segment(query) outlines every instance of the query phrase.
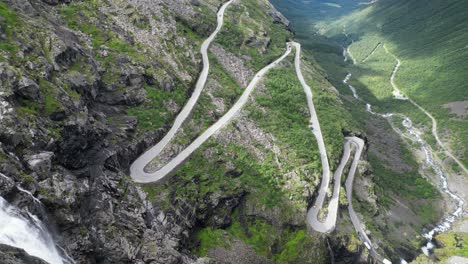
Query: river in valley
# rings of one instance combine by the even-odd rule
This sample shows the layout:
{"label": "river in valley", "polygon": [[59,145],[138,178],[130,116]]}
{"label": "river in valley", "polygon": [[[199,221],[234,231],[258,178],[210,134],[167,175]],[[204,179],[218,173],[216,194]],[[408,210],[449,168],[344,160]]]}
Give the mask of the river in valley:
{"label": "river in valley", "polygon": [[[439,184],[437,184],[439,190],[448,195],[456,206],[453,212],[452,212],[441,221],[437,226],[422,235],[427,239],[426,246],[422,247],[422,251],[425,255],[429,256],[434,247],[433,240],[436,234],[449,231],[456,220],[461,218],[463,214],[463,208],[464,202],[462,198],[450,190],[448,186],[447,173],[434,159],[434,155],[432,149],[423,138],[423,133],[413,125],[412,119],[399,113],[390,113],[380,114],[373,111],[371,104],[365,102],[366,111],[372,114],[380,116],[387,119],[393,128],[399,135],[408,139],[419,146],[421,152],[424,153],[424,165],[433,170],[440,180]],[[349,88],[356,99],[359,99],[355,88],[347,83],[353,75],[349,72],[343,81]],[[393,124],[392,118],[397,116],[402,118],[401,124],[405,131],[403,131]],[[405,97],[396,95],[394,99],[405,100]],[[392,81],[394,77],[397,71],[392,72]],[[394,68],[398,69],[399,65]]]}

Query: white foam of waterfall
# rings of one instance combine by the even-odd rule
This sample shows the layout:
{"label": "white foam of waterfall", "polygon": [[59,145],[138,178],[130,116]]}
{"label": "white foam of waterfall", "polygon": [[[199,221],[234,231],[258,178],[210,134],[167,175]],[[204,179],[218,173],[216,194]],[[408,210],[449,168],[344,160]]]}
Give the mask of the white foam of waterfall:
{"label": "white foam of waterfall", "polygon": [[24,216],[19,209],[11,205],[0,196],[0,244],[5,244],[14,247],[24,249],[28,254],[42,259],[52,264],[62,264],[64,262],[55,245],[54,241],[42,222],[34,215],[28,213],[28,216]]}

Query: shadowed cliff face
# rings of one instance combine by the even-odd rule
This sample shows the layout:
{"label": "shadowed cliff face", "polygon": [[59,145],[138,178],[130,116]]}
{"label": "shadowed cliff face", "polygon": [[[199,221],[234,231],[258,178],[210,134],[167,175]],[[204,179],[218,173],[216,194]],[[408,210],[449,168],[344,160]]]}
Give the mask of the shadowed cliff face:
{"label": "shadowed cliff face", "polygon": [[[40,216],[55,232],[57,243],[67,250],[76,261],[82,263],[133,263],[140,261],[159,263],[174,263],[189,262],[193,259],[183,252],[183,241],[194,221],[189,212],[190,208],[177,204],[163,211],[158,204],[147,201],[145,193],[125,176],[128,165],[142,152],[160,139],[173,115],[161,100],[181,99],[174,104],[182,104],[198,71],[197,42],[186,36],[195,30],[202,36],[210,32],[218,2],[200,7],[195,1],[191,4],[174,1],[143,1],[102,3],[95,1],[22,1],[5,1],[0,4],[0,26],[2,42],[0,46],[1,103],[0,138],[0,171],[13,180],[2,180],[0,195],[21,208],[26,208]],[[35,262],[21,251],[1,251],[11,257],[11,263]],[[31,199],[16,191],[15,185],[20,185],[42,201],[43,206],[34,205]],[[154,98],[155,93],[165,94],[166,98]]]}
{"label": "shadowed cliff face", "polygon": [[[126,176],[129,165],[135,158],[161,138],[190,93],[200,67],[199,43],[215,28],[215,13],[221,2],[175,1],[86,1],[23,0],[0,3],[0,74],[2,84],[0,90],[0,171],[10,179],[0,177],[0,195],[19,208],[30,211],[39,216],[52,230],[57,244],[64,248],[77,263],[188,263],[196,260],[187,249],[190,231],[197,225],[223,227],[229,226],[232,210],[241,202],[246,190],[225,194],[220,190],[200,200],[188,201],[172,194],[168,204],[163,200],[147,199],[147,194]],[[249,47],[266,53],[271,42],[268,32],[250,31],[245,43]],[[247,64],[248,58],[240,59],[238,54],[228,54],[221,47],[215,50],[218,59],[232,76],[238,74],[230,63]],[[260,6],[270,23],[287,23],[283,17],[263,1]],[[38,262],[20,251],[9,249],[1,252],[11,257],[11,263]],[[41,201],[42,205],[34,204],[30,197],[18,192],[15,186],[22,186]],[[236,177],[242,173],[231,167],[229,177]],[[237,82],[245,83],[249,75],[242,75]],[[240,4],[235,7],[240,10],[246,8]]]}

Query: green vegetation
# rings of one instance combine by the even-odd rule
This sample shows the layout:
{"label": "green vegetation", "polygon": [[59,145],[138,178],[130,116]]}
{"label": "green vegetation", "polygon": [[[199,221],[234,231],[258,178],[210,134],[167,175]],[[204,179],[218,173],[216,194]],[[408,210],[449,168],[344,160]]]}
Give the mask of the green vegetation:
{"label": "green vegetation", "polygon": [[299,263],[301,253],[304,254],[304,250],[309,250],[307,244],[310,243],[311,238],[307,234],[305,229],[300,229],[295,231],[287,230],[289,231],[286,236],[284,236],[282,243],[284,245],[281,251],[275,258],[278,262],[295,263]]}
{"label": "green vegetation", "polygon": [[[278,139],[289,147],[295,150],[289,152],[292,163],[288,166],[298,166],[306,164],[317,173],[321,171],[321,164],[318,150],[315,139],[308,126],[310,117],[305,96],[303,89],[298,80],[293,67],[290,63],[287,69],[272,69],[268,74],[265,85],[267,89],[264,94],[258,94],[254,103],[248,109],[253,120],[263,128],[271,133]],[[337,102],[334,94],[330,91],[323,91],[323,84],[318,81],[318,77],[313,75],[313,73],[307,72],[307,75],[316,82],[308,84],[314,89],[314,100],[321,124],[322,130],[330,160],[337,160],[341,154],[343,143],[343,138],[342,131],[350,128],[347,121],[350,117]],[[335,164],[331,162],[332,170]]]}
{"label": "green vegetation", "polygon": [[229,244],[228,242],[229,236],[223,229],[217,229],[206,228],[199,230],[196,234],[196,239],[199,246],[197,249],[196,254],[199,256],[206,256],[209,249],[220,246],[228,248]]}
{"label": "green vegetation", "polygon": [[167,124],[173,119],[174,115],[169,113],[163,103],[169,99],[169,98],[179,105],[183,104],[185,100],[185,95],[184,90],[181,86],[176,86],[173,92],[166,91],[162,89],[159,89],[153,86],[146,85],[145,89],[147,93],[147,98],[146,102],[141,105],[128,109],[128,114],[132,116],[136,116],[138,119],[138,128],[144,131],[153,130],[164,127]]}
{"label": "green vegetation", "polygon": [[[288,219],[306,206],[303,197],[296,190],[284,191],[282,187],[287,181],[282,170],[289,171],[299,167],[304,168],[300,176],[304,181],[311,181],[314,177],[309,173],[319,174],[321,167],[314,138],[308,127],[309,115],[303,89],[298,82],[292,65],[288,63],[289,68],[273,70],[266,78],[265,89],[256,93],[254,102],[246,109],[249,116],[263,129],[273,134],[279,146],[288,148],[286,161],[282,163],[284,167],[280,169],[275,161],[275,155],[260,145],[252,144],[266,154],[265,159],[260,161],[252,155],[251,148],[228,142],[221,144],[211,139],[193,154],[190,158],[162,188],[148,186],[144,187],[151,198],[164,197],[168,200],[182,200],[197,204],[197,201],[204,201],[213,195],[232,196],[247,192],[245,199],[259,208],[281,208],[281,219]],[[304,229],[294,229],[279,230],[261,219],[240,217],[239,213],[233,215],[234,223],[224,230],[214,230],[207,226],[195,235],[197,255],[204,256],[210,248],[217,246],[228,247],[234,239],[239,239],[251,246],[258,253],[274,260],[292,263],[301,262],[303,249],[311,245],[312,241]],[[325,135],[329,141],[339,138],[334,155],[340,155],[342,144],[341,126],[345,126],[344,115],[336,114],[343,110],[334,100],[333,96],[319,87],[319,82],[313,84],[319,98],[323,99],[318,105],[325,116],[331,115],[325,122],[339,127],[336,131]],[[223,86],[231,84],[233,89],[227,90],[230,96],[237,86],[214,62],[213,74]],[[231,167],[235,168],[236,177],[232,177]],[[288,197],[292,198],[293,204],[287,203]],[[222,97],[226,97],[224,88]],[[230,125],[227,129],[233,129]],[[216,162],[212,161],[216,156]]]}
{"label": "green vegetation", "polygon": [[416,170],[404,173],[398,173],[388,168],[378,159],[373,154],[369,154],[369,161],[372,165],[374,171],[377,197],[382,200],[380,203],[388,206],[392,204],[390,196],[396,194],[409,200],[415,200],[424,201],[424,204],[419,204],[414,206],[414,211],[421,219],[424,224],[429,224],[437,221],[439,214],[437,210],[433,205],[433,202],[440,198],[440,195],[436,188],[426,179],[421,177]]}
{"label": "green vegetation", "polygon": [[109,49],[109,54],[106,56],[97,55],[96,58],[104,63],[105,68],[112,69],[111,65],[115,62],[115,55],[124,55],[138,62],[147,62],[148,56],[152,55],[148,52],[143,52],[142,45],[138,43],[136,44],[131,44],[124,40],[118,35],[116,33],[105,28],[105,23],[96,23],[92,20],[99,16],[98,6],[103,3],[92,0],[87,0],[82,2],[73,2],[67,5],[63,5],[60,10],[60,13],[67,24],[71,29],[83,32],[90,37],[92,46],[96,51],[103,45]]}
{"label": "green vegetation", "polygon": [[97,10],[92,10],[98,6],[94,6],[89,4],[95,1],[85,1],[79,3],[75,2],[61,7],[60,12],[62,16],[66,22],[69,28],[81,31],[86,34],[90,36],[92,39],[93,48],[97,48],[108,40],[108,36],[99,28],[88,20],[87,17],[93,17]]}
{"label": "green vegetation", "polygon": [[[145,74],[153,78],[160,83],[172,83],[171,89],[161,89],[157,84],[145,86],[147,100],[141,105],[127,109],[128,114],[138,118],[138,131],[145,131],[155,130],[172,123],[176,113],[169,111],[168,103],[173,103],[177,106],[182,106],[186,100],[189,86],[194,85],[178,77],[178,73],[174,71],[173,67],[158,58],[140,43],[131,43],[127,40],[133,36],[120,36],[106,27],[107,20],[97,24],[95,19],[100,18],[98,6],[107,4],[103,2],[87,0],[82,2],[74,2],[60,8],[60,13],[70,28],[83,32],[90,37],[93,48],[98,50],[104,47],[107,51],[107,55],[96,54],[96,59],[102,62],[102,67],[108,69],[102,76],[102,80],[105,84],[118,86],[115,92],[121,92],[125,87],[124,83],[119,82],[120,72],[115,64],[117,57],[126,56],[132,63],[137,63],[143,66]],[[186,37],[189,42],[187,45],[198,46],[202,38],[195,31],[198,27],[189,27],[190,23],[177,19],[177,34],[182,37]],[[150,26],[148,18],[141,18],[135,8],[132,14],[134,21],[138,24],[140,29],[146,29]],[[187,63],[186,58],[178,58],[182,64],[181,69],[187,70],[194,77],[198,72],[198,66]],[[78,61],[72,66],[71,71],[81,72],[88,66]],[[177,56],[182,53],[177,51],[174,43],[168,42],[170,52]],[[174,78],[165,80],[169,74]]]}
{"label": "green vegetation", "polygon": [[[468,236],[466,233],[450,232],[448,233],[443,233],[436,236],[435,238],[437,242],[441,247],[435,248],[434,253],[435,260],[439,263],[446,263],[449,257],[456,256],[468,258]],[[424,255],[421,254],[413,263],[418,264],[435,263],[434,259],[430,259]]]}
{"label": "green vegetation", "polygon": [[[326,12],[319,14],[324,8],[311,9],[324,1],[314,1],[304,4],[287,1],[272,1],[276,6],[292,20],[297,36],[308,56],[312,57],[320,66],[330,82],[338,89],[346,106],[354,120],[347,121],[355,128],[355,132],[361,131],[369,135],[376,132],[367,125],[376,118],[365,111],[365,104],[361,101],[353,99],[351,91],[342,81],[347,73],[353,73],[349,83],[355,87],[360,97],[365,101],[371,103],[375,112],[384,113],[390,112],[402,113],[411,118],[415,126],[425,132],[424,139],[436,149],[434,140],[430,132],[431,121],[420,111],[408,102],[392,99],[392,89],[389,79],[397,61],[379,45],[372,57],[362,62],[378,44],[382,43],[403,62],[396,76],[395,81],[402,91],[432,113],[439,120],[439,129],[444,141],[450,141],[458,156],[462,157],[466,151],[466,117],[456,117],[441,106],[447,102],[464,100],[468,97],[466,85],[463,81],[462,72],[466,72],[467,66],[466,32],[461,32],[462,25],[466,25],[467,2],[460,1],[423,3],[418,1],[389,0],[379,2],[372,6],[359,8],[357,12],[350,14],[350,4],[342,4],[343,10],[332,8],[336,12]],[[376,240],[386,241],[383,246],[391,252],[396,245],[415,249],[419,247],[416,235],[420,233],[423,226],[437,221],[442,216],[437,201],[441,197],[436,189],[417,172],[418,165],[409,149],[413,147],[405,144],[400,146],[399,157],[412,168],[409,172],[399,173],[394,171],[393,166],[379,159],[372,151],[368,152],[368,158],[372,172],[372,189],[377,198],[377,208],[363,201],[355,201],[355,207],[364,217],[364,221]],[[403,220],[412,219],[413,223],[409,226],[387,218],[381,213],[400,207],[402,202],[413,212],[401,216]],[[343,47],[349,46],[351,52],[358,63],[354,66],[343,58]],[[392,236],[395,233],[404,232],[408,237]],[[392,124],[397,125],[401,120],[394,116]],[[375,222],[377,209],[378,214],[379,222]],[[385,147],[373,144],[375,149]],[[310,12],[316,12],[317,16],[311,16]],[[386,125],[386,129],[392,132],[390,127]],[[319,115],[323,112],[318,110]]]}
{"label": "green vegetation", "polygon": [[[295,37],[302,45],[310,45],[311,43],[316,41],[317,35],[317,31],[313,26],[315,23],[320,22],[327,24],[337,20],[340,17],[352,11],[363,7],[358,4],[361,1],[338,0],[334,0],[327,3],[332,5],[323,4],[327,1],[319,0],[302,1],[292,0],[271,0],[271,3],[284,15],[291,21],[295,33]],[[337,8],[338,4],[341,8]]]}
{"label": "green vegetation", "polygon": [[4,33],[6,36],[6,41],[0,41],[0,49],[7,52],[11,54],[17,51],[17,46],[13,42],[13,36],[14,28],[18,25],[19,21],[17,14],[13,10],[9,9],[6,3],[0,2],[0,33]]}
{"label": "green vegetation", "polygon": [[[260,163],[243,147],[234,144],[230,144],[224,148],[210,140],[192,156],[190,160],[179,169],[177,175],[182,178],[187,182],[184,188],[176,188],[175,195],[189,201],[193,201],[216,192],[222,189],[224,195],[236,194],[247,186],[252,195],[252,197],[259,200],[263,205],[271,208],[278,205],[285,196],[280,189],[275,179],[272,174],[277,170],[276,164],[273,162],[272,158]],[[226,165],[227,159],[232,161],[236,170],[243,174],[236,178],[228,177]],[[219,155],[218,159],[222,162],[214,163],[201,154],[209,148],[213,154]],[[236,157],[229,157],[229,153],[233,153]]]}
{"label": "green vegetation", "polygon": [[240,240],[250,246],[260,255],[280,263],[304,263],[304,255],[308,255],[305,251],[314,247],[313,241],[304,228],[285,228],[282,232],[278,232],[277,228],[268,223],[264,220],[260,218],[250,217],[240,217],[238,211],[234,215],[234,221],[231,226],[225,229],[218,229],[204,228],[198,231],[195,236],[196,243],[198,244],[197,253],[198,256],[206,256],[209,249],[217,247],[222,247],[229,248],[236,240]]}
{"label": "green vegetation", "polygon": [[385,167],[374,155],[370,154],[369,157],[369,161],[372,165],[377,179],[376,183],[383,189],[381,190],[391,191],[395,193],[400,193],[404,196],[408,198],[421,198],[426,199],[438,196],[438,193],[434,186],[429,183],[426,179],[420,177],[420,175],[415,171],[408,173],[397,173]]}
{"label": "green vegetation", "polygon": [[274,23],[273,18],[267,13],[265,8],[261,7],[262,3],[255,0],[245,0],[242,5],[231,5],[225,15],[225,21],[223,27],[215,40],[227,50],[233,53],[241,56],[246,55],[250,57],[249,66],[255,70],[259,70],[278,57],[284,52],[286,43],[291,36],[291,33],[285,30],[284,25]]}
{"label": "green vegetation", "polygon": [[315,164],[314,169],[321,172],[321,164],[317,146],[313,135],[308,127],[309,115],[307,108],[307,104],[302,87],[298,81],[293,69],[288,68],[286,69],[273,69],[269,72],[265,83],[266,89],[265,94],[258,94],[254,103],[248,109],[253,120],[255,120],[260,127],[274,135],[277,139],[286,144],[293,149],[289,153],[294,164],[288,164],[288,166],[298,166],[306,164]]}
{"label": "green vegetation", "polygon": [[20,113],[32,115],[36,115],[39,113],[40,109],[38,104],[29,100],[26,100],[22,98],[20,98],[19,101],[22,106],[21,106],[17,109],[21,112]]}
{"label": "green vegetation", "polygon": [[63,108],[61,104],[58,100],[57,98],[58,92],[57,88],[53,86],[53,84],[43,79],[40,79],[39,85],[41,90],[45,97],[45,105],[44,107],[45,113],[49,115]]}
{"label": "green vegetation", "polygon": [[[364,54],[369,52],[377,42],[383,42],[391,52],[400,58],[402,65],[396,76],[395,81],[402,91],[431,113],[438,121],[441,134],[467,166],[468,158],[465,154],[468,147],[468,143],[465,139],[467,128],[466,121],[468,116],[458,117],[450,113],[443,105],[456,101],[462,101],[468,98],[468,91],[465,80],[465,74],[468,69],[468,50],[465,45],[468,35],[465,29],[468,25],[465,19],[468,14],[467,2],[460,0],[447,2],[431,0],[430,4],[417,1],[392,0],[383,2],[373,6],[351,14],[329,25],[322,23],[318,27],[322,32],[340,42],[344,40],[342,30],[345,25],[350,38],[354,40],[351,49],[357,60],[362,59]],[[364,71],[363,78],[357,77],[369,90],[376,89],[363,80],[371,75],[380,75],[388,78],[389,74],[378,72],[388,59],[383,60],[378,56],[371,65],[364,66]],[[398,103],[395,111],[403,110],[408,113],[420,112],[414,107],[410,108],[405,106],[402,110]],[[418,113],[414,120],[429,125],[426,117]],[[411,15],[406,11],[411,9]],[[390,55],[386,54],[391,59]]]}
{"label": "green vegetation", "polygon": [[[31,115],[36,116],[40,113],[45,113],[46,115],[50,115],[55,112],[61,111],[65,108],[59,100],[57,99],[60,94],[60,89],[57,84],[48,81],[44,79],[39,79],[39,86],[41,91],[44,96],[44,104],[42,105],[38,102],[22,98],[17,99],[21,105],[17,108],[23,116],[27,115]],[[66,85],[64,85],[61,89],[74,100],[79,100],[80,96],[77,92],[73,90]]]}
{"label": "green vegetation", "polygon": [[268,256],[272,247],[276,237],[278,235],[276,231],[275,233],[274,227],[263,220],[255,218],[244,219],[242,223],[238,220],[233,223],[227,230],[231,234],[235,237],[238,238],[248,244],[251,245],[254,250],[261,255]]}
{"label": "green vegetation", "polygon": [[[216,58],[212,53],[208,53],[210,64],[210,71],[207,80],[206,86],[193,110],[192,117],[193,120],[197,120],[197,130],[204,131],[215,122],[235,103],[243,91],[233,78],[226,72]],[[178,143],[187,144],[199,134],[194,131],[195,129],[186,125],[184,131],[186,135],[182,138],[180,136],[175,139]],[[217,107],[213,103],[211,98],[208,94],[209,92],[214,97],[223,100],[224,107],[223,111],[216,111]],[[210,86],[212,91],[208,91]]]}
{"label": "green vegetation", "polygon": [[442,248],[435,249],[435,256],[442,261],[446,260],[449,256],[458,256],[468,258],[468,235],[465,233],[450,232],[448,233],[443,233],[436,236],[436,241],[442,245]]}

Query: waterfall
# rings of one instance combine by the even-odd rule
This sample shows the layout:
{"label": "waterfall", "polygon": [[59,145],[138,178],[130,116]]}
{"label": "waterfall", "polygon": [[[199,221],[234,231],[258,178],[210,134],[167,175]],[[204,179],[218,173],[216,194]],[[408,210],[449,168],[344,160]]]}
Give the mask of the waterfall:
{"label": "waterfall", "polygon": [[28,254],[42,259],[52,264],[62,264],[73,263],[64,260],[58,251],[51,236],[42,222],[35,215],[28,213],[28,215],[24,216],[19,209],[11,205],[4,199],[0,195],[0,244],[5,244],[14,247],[24,249]]}

